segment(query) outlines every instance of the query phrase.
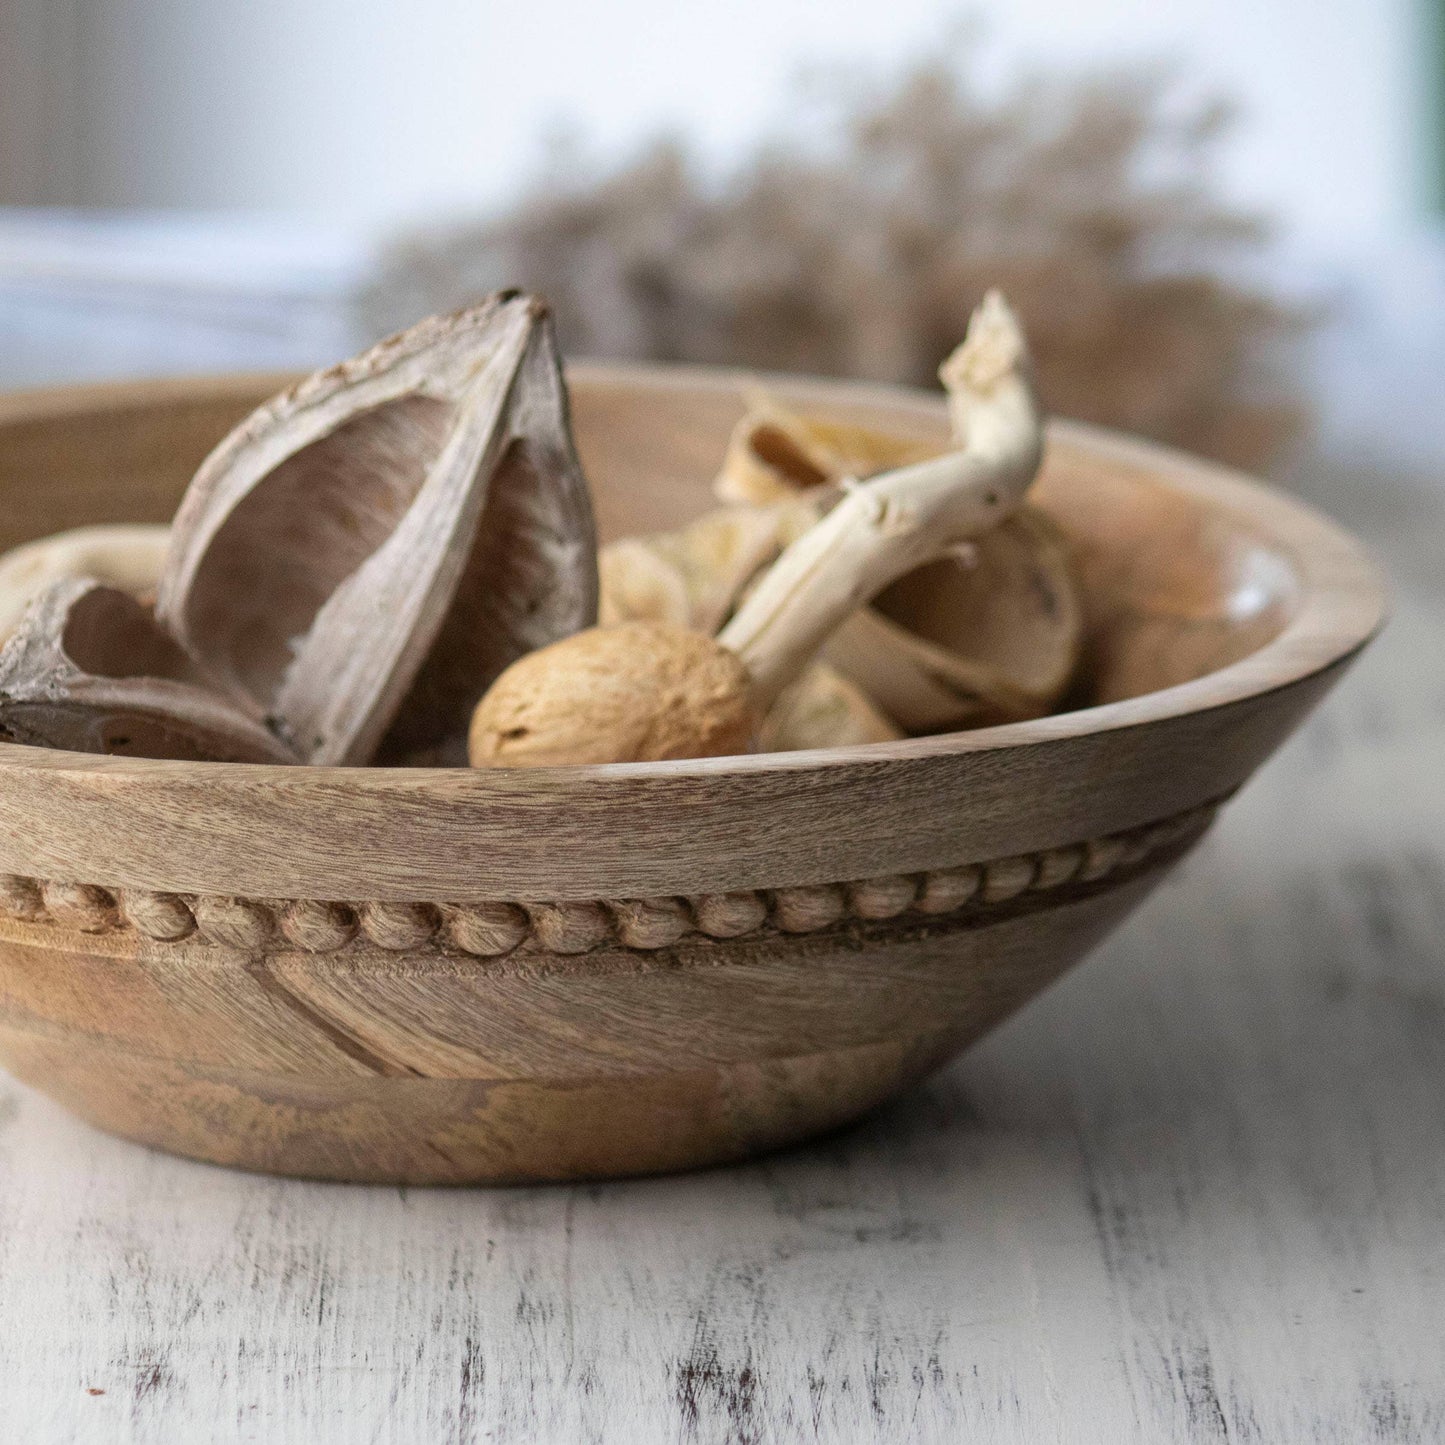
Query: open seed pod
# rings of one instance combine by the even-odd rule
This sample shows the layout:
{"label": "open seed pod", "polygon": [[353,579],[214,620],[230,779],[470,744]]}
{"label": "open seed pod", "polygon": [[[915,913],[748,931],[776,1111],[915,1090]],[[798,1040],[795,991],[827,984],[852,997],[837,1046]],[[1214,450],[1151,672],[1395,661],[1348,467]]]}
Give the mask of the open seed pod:
{"label": "open seed pod", "polygon": [[1026,507],[991,532],[977,539],[966,556],[936,560],[899,579],[846,621],[825,644],[825,657],[914,734],[1028,719],[1046,714],[1064,693],[1078,661],[1084,624],[1065,540],[1051,521],[1039,510]]}
{"label": "open seed pod", "polygon": [[906,734],[882,713],[858,687],[825,662],[810,663],[799,679],[779,696],[759,727],[756,743],[757,751],[788,751],[901,740]]}
{"label": "open seed pod", "polygon": [[800,500],[767,507],[727,507],[711,511],[679,531],[619,540],[605,547],[600,555],[601,595],[598,619],[603,623],[642,620],[670,622],[714,633],[730,614],[750,581],[817,519],[814,505]]}
{"label": "open seed pod", "polygon": [[[1035,717],[1047,712],[1064,693],[1079,658],[1082,616],[1065,540],[1042,513],[1026,504],[1011,517],[971,542],[964,560],[940,559],[899,580],[841,627],[824,649],[828,660],[908,732],[923,733]],[[795,497],[824,492],[850,477],[862,478],[939,453],[938,448],[877,431],[792,414],[769,401],[750,412],[735,429],[727,460],[715,488],[720,494],[771,497],[789,490]],[[945,362],[945,377],[959,386]]]}
{"label": "open seed pod", "polygon": [[138,757],[241,762],[292,763],[300,761],[260,720],[221,695],[140,602],[124,591],[84,578],[61,580],[36,599],[0,655],[0,739],[23,744]]}
{"label": "open seed pod", "polygon": [[597,590],[595,544],[589,496],[570,437],[566,394],[549,316],[536,299],[504,292],[474,308],[424,322],[348,362],[314,375],[260,408],[217,447],[199,469],[176,517],[156,613],[195,661],[274,725],[307,763],[464,762],[468,717],[489,684],[513,659],[594,622]]}
{"label": "open seed pod", "polygon": [[57,581],[87,576],[139,596],[153,595],[159,578],[170,531],[163,525],[117,524],[76,528],[26,543],[0,556],[0,644],[13,635],[30,603]]}
{"label": "open seed pod", "polygon": [[758,394],[734,429],[713,491],[723,501],[768,504],[832,486],[845,477],[862,478],[938,455],[940,448],[851,424],[794,413],[763,394]]}

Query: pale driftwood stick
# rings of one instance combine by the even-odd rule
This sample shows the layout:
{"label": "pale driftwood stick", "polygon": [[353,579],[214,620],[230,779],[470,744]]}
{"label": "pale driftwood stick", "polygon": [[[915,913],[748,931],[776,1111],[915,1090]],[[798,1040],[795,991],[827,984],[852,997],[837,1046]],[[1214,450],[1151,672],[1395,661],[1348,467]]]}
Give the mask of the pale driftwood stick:
{"label": "pale driftwood stick", "polygon": [[1042,452],[1041,420],[1032,387],[1023,335],[1002,297],[992,292],[971,323],[969,335],[947,368],[951,382],[965,393],[954,422],[967,428],[960,450],[850,486],[842,501],[787,549],[714,641],[674,626],[633,624],[625,631],[592,628],[521,658],[502,674],[476,707],[469,736],[469,758],[476,767],[531,767],[715,756],[743,749],[783,690],[797,678],[832,631],[886,584],[1004,519],[1017,505],[1037,470]]}
{"label": "pale driftwood stick", "polygon": [[961,450],[887,473],[851,488],[832,511],[783,553],[717,638],[747,664],[759,709],[767,709],[838,625],[895,579],[942,554],[963,540],[997,525],[1019,504],[1042,458],[1042,419],[1030,376],[1026,344],[1016,319],[999,293],[992,291],[971,320],[968,335],[942,373],[951,388],[951,415]]}

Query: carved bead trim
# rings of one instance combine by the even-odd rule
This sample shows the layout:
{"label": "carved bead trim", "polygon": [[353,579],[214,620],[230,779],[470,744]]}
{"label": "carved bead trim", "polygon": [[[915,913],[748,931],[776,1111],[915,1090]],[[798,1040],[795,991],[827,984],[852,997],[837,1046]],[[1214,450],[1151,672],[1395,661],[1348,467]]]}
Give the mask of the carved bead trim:
{"label": "carved bead trim", "polygon": [[0,918],[97,934],[131,931],[160,944],[192,939],[251,953],[291,947],[314,953],[336,952],[362,938],[384,951],[411,952],[431,948],[479,957],[497,957],[522,950],[575,956],[608,945],[637,950],[665,949],[694,934],[717,940],[737,939],[772,929],[783,934],[812,934],[848,921],[875,922],[916,915],[923,919],[966,911],[984,914],[1035,894],[1099,882],[1200,835],[1218,807],[1212,803],[1154,824],[1082,843],[959,867],[837,883],[698,896],[555,903],[502,901],[464,904],[253,899],[105,888],[0,874]]}

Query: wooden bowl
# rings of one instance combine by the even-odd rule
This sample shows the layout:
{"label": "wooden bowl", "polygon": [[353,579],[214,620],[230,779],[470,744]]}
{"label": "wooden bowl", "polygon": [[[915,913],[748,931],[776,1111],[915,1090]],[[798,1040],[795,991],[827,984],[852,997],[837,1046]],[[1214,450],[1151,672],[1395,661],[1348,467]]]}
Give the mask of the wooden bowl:
{"label": "wooden bowl", "polygon": [[[1091,948],[1201,835],[1217,809],[1311,708],[1381,622],[1382,584],[1358,545],[1309,509],[1216,467],[1144,444],[1058,423],[1036,497],[1068,534],[1086,587],[1087,661],[1078,710],[1025,723],[898,743],[805,753],[546,771],[315,769],[124,760],[0,745],[0,1059],[14,1074],[105,1129],[194,1158],[282,1173],[352,1180],[427,1182],[546,1180],[667,1170],[742,1157],[843,1124],[935,1068],[1018,1007]],[[243,378],[81,388],[0,399],[0,546],[89,522],[165,520],[209,445],[283,379]],[[575,423],[606,536],[672,526],[699,511],[742,402],[727,373],[591,366],[574,370]],[[935,439],[946,434],[942,403],[919,393],[778,380],[769,385],[792,405]]]}

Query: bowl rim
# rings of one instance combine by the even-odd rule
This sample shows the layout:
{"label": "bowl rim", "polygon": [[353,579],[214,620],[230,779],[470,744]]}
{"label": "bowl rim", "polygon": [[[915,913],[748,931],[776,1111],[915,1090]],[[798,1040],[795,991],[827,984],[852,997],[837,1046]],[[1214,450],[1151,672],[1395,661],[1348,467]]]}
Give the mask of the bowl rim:
{"label": "bowl rim", "polygon": [[[1050,417],[1048,438],[1080,447],[1102,462],[1148,471],[1162,484],[1249,520],[1290,563],[1300,588],[1296,608],[1278,635],[1243,658],[1195,679],[1129,698],[1029,720],[891,742],[701,759],[564,766],[543,770],[392,767],[289,767],[284,765],[121,758],[8,743],[0,745],[0,766],[146,777],[182,769],[216,784],[233,777],[249,788],[266,779],[291,782],[302,776],[320,785],[379,786],[390,792],[410,780],[421,788],[443,778],[475,781],[545,777],[547,789],[611,778],[705,778],[905,760],[1031,747],[1083,735],[1141,726],[1244,701],[1296,684],[1352,656],[1381,629],[1388,611],[1388,593],[1383,573],[1362,543],[1318,510],[1236,469],[1164,445],[1088,423]],[[935,426],[947,413],[942,395],[911,387],[774,374],[713,366],[580,361],[567,364],[569,382],[593,390],[647,387],[728,393],[761,386],[807,405],[885,408]],[[203,396],[293,378],[283,373],[228,373],[218,375],[85,384],[12,392],[0,399],[0,424],[25,418],[59,417],[124,393],[139,401],[176,393]]]}

